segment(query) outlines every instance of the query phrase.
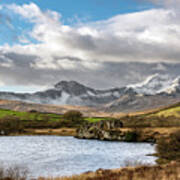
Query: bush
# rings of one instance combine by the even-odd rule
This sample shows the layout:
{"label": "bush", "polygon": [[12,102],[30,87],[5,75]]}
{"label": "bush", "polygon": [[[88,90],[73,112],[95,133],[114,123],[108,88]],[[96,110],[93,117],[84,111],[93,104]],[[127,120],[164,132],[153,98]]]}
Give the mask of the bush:
{"label": "bush", "polygon": [[158,155],[161,159],[164,159],[169,161],[174,160],[179,160],[180,158],[180,131],[177,131],[177,132],[171,135],[169,139],[162,139],[158,141],[156,148]]}
{"label": "bush", "polygon": [[32,113],[37,113],[38,111],[33,109],[28,112]]}
{"label": "bush", "polygon": [[83,120],[83,115],[80,111],[72,110],[71,111],[67,111],[63,116],[63,117],[65,120],[74,121],[79,121]]}
{"label": "bush", "polygon": [[24,127],[19,119],[10,117],[7,117],[3,119],[0,119],[0,131],[2,135],[7,135],[11,133],[22,132],[24,131]]}
{"label": "bush", "polygon": [[137,140],[137,133],[134,131],[128,131],[125,135],[125,141],[128,142],[136,142]]}

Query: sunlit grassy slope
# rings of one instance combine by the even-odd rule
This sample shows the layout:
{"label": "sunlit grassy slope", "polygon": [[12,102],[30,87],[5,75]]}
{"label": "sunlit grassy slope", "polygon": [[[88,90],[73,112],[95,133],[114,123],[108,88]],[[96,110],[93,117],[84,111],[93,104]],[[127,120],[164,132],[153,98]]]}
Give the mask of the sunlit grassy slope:
{"label": "sunlit grassy slope", "polygon": [[171,116],[180,117],[180,106],[176,106],[178,107],[174,107],[160,111],[161,112],[156,113],[157,116],[162,116],[167,117]]}
{"label": "sunlit grassy slope", "polygon": [[180,103],[178,103],[164,108],[158,109],[148,113],[145,113],[139,116],[146,117],[152,117],[150,116],[159,117],[163,117],[167,118],[170,117],[174,117],[179,119],[180,117]]}
{"label": "sunlit grassy slope", "polygon": [[175,127],[180,126],[180,103],[174,105],[160,109],[157,109],[150,112],[135,115],[125,116],[121,118],[125,126],[136,127]]}

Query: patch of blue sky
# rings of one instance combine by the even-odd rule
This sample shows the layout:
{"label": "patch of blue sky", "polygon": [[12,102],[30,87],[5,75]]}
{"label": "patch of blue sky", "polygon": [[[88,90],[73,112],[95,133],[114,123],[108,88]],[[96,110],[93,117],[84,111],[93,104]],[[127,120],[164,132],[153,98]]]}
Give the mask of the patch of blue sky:
{"label": "patch of blue sky", "polygon": [[35,87],[27,86],[28,87],[22,86],[0,86],[0,91],[7,92],[14,92],[23,93],[27,93],[27,92],[31,93],[35,92],[39,90],[39,87]]}
{"label": "patch of blue sky", "polygon": [[[152,4],[138,0],[50,0],[52,1],[46,0],[0,0],[0,4],[13,4],[21,5],[25,4],[34,3],[38,5],[42,11],[51,10],[59,12],[62,16],[61,20],[64,24],[71,25],[81,22],[87,23],[88,22],[98,21],[107,19],[120,14],[124,14],[129,13],[136,12],[153,8]],[[7,15],[3,17],[10,19],[5,19],[6,23],[0,23],[0,45],[7,43],[11,45],[18,43],[23,44],[22,39],[22,35],[24,39],[27,38],[29,42],[33,43],[37,43],[37,41],[27,34],[32,30],[33,24],[30,23],[23,18],[10,11],[2,10],[7,12],[0,12]]]}
{"label": "patch of blue sky", "polygon": [[28,21],[27,21],[22,17],[4,8],[5,9],[1,10],[1,14],[0,31],[0,45],[7,44],[11,45],[18,44],[24,44],[25,42],[26,41],[22,42],[22,38],[27,39],[28,39],[29,42],[33,43],[37,43],[37,41],[33,38],[31,36],[29,33],[30,33],[33,27],[33,24]]}
{"label": "patch of blue sky", "polygon": [[153,8],[153,5],[147,2],[148,1],[136,0],[1,0],[1,3],[11,4],[14,3],[20,5],[33,2],[34,3],[38,5],[42,10],[46,10],[48,9],[56,11],[62,14],[63,18],[67,24],[68,24],[72,23],[71,19],[75,16],[80,18],[84,17],[82,18],[93,21],[102,20],[109,18],[116,15],[121,14],[127,13],[136,12]]}

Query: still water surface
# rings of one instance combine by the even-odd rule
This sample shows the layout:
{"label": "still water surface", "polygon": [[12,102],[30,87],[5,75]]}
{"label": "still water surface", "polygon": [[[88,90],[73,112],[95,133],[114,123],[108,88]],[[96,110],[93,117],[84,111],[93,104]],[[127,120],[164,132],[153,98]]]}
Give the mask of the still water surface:
{"label": "still water surface", "polygon": [[3,164],[11,165],[13,164],[27,167],[31,173],[32,177],[43,176],[61,176],[68,175],[77,174],[88,171],[94,171],[100,168],[110,169],[115,168],[124,167],[125,161],[129,160],[134,161],[138,160],[144,163],[154,163],[155,158],[151,156],[145,156],[155,152],[154,148],[151,144],[145,143],[134,143],[112,142],[105,141],[87,140],[81,140],[71,137],[47,136],[19,136],[17,137],[0,137],[0,162],[3,162]]}

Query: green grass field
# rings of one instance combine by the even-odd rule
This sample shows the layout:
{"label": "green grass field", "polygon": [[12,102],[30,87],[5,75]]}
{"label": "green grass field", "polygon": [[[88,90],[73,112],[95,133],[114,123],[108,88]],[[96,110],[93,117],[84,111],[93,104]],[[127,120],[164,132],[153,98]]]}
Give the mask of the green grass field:
{"label": "green grass field", "polygon": [[111,119],[109,118],[103,117],[105,118],[101,117],[102,118],[98,117],[86,117],[85,120],[88,120],[86,121],[94,123],[99,121],[106,120]]}
{"label": "green grass field", "polygon": [[14,117],[12,118],[17,118],[21,120],[43,120],[58,121],[62,118],[62,115],[52,114],[48,113],[50,114],[35,112],[23,112],[8,110],[0,109],[0,119],[3,119],[8,117],[9,118]]}
{"label": "green grass field", "polygon": [[[0,119],[9,118],[17,118],[21,120],[35,121],[39,121],[43,120],[44,122],[44,120],[57,122],[62,120],[62,115],[58,114],[48,113],[32,112],[23,112],[8,110],[0,109]],[[83,118],[87,121],[92,122],[97,122],[103,120],[107,120],[108,118],[89,117],[87,117]]]}

